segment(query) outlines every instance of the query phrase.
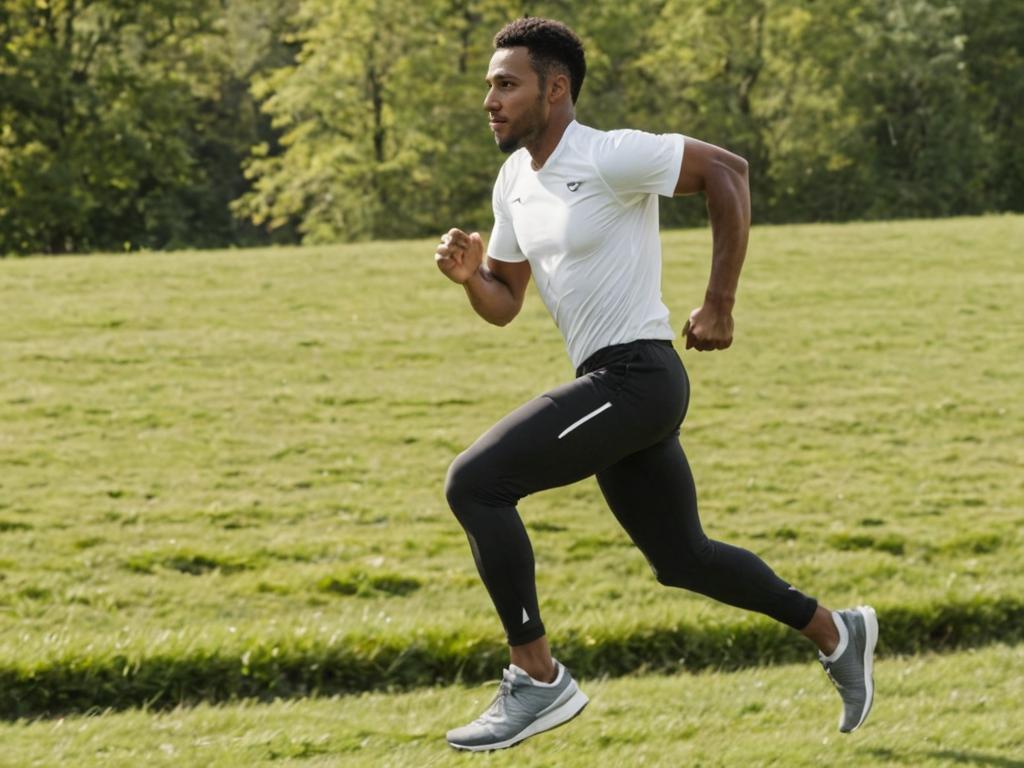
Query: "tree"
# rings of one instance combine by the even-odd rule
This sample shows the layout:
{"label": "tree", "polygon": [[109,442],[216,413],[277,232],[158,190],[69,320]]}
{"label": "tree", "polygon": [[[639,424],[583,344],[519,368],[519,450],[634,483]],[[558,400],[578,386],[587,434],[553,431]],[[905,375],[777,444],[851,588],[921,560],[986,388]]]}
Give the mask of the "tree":
{"label": "tree", "polygon": [[[705,3],[694,0],[667,0],[649,27],[646,49],[632,64],[632,87],[627,90],[627,103],[634,123],[648,130],[680,132],[727,148],[745,157],[750,164],[752,193],[755,201],[763,201],[770,159],[764,140],[765,124],[759,109],[758,96],[766,66],[765,39],[769,16],[768,0],[713,0]],[[663,218],[669,226],[701,220],[705,214],[698,207],[663,206]]]}
{"label": "tree", "polygon": [[181,136],[187,126],[181,121],[189,89],[180,79],[160,77],[154,71],[154,52],[179,43],[204,29],[210,19],[195,2],[142,5],[125,1],[9,0],[5,4],[4,46],[0,75],[4,129],[0,151],[0,203],[6,223],[0,233],[0,252],[38,250],[56,253],[100,247],[120,247],[124,240],[115,233],[133,231],[132,221],[164,218],[168,187],[189,173],[189,159]]}
{"label": "tree", "polygon": [[[1024,210],[1024,148],[1019,140],[1024,83],[1024,17],[1014,0],[598,0],[583,4],[544,0],[0,0],[0,253],[226,245],[302,239],[308,242],[420,236],[454,225],[476,230],[490,226],[490,189],[502,159],[485,127],[482,102],[492,36],[506,21],[524,14],[558,17],[575,28],[587,46],[589,71],[578,113],[580,121],[604,129],[623,127],[680,132],[723,145],[749,159],[756,222],[945,215],[995,209]],[[701,221],[705,214],[698,205],[668,203],[662,217],[668,226]]]}
{"label": "tree", "polygon": [[793,3],[776,47],[782,86],[771,118],[773,213],[779,220],[807,220],[949,215],[983,210],[981,188],[985,171],[985,149],[968,103],[968,80],[964,72],[962,24],[956,6],[940,0],[837,0],[828,7],[809,10]]}
{"label": "tree", "polygon": [[0,34],[0,112],[4,126],[0,135],[0,253],[80,251],[145,247],[217,246],[251,237],[230,214],[228,201],[239,194],[240,163],[259,131],[255,109],[245,121],[248,82],[226,62],[224,41],[234,42],[231,13],[244,4],[251,14],[260,4],[204,0],[4,0]]}
{"label": "tree", "polygon": [[870,188],[864,190],[866,205],[855,207],[871,218],[947,215],[978,212],[985,164],[980,132],[968,105],[968,81],[963,60],[964,42],[960,14],[954,3],[937,0],[884,0],[856,28],[861,55],[848,63],[841,76],[850,80],[845,92],[851,106],[862,115],[864,150],[860,161],[870,169]]}
{"label": "tree", "polygon": [[963,61],[970,81],[967,112],[978,124],[987,153],[982,206],[986,209],[1023,211],[1024,206],[1024,122],[1021,106],[1024,102],[1024,15],[1017,0],[962,0],[958,3],[963,19]]}
{"label": "tree", "polygon": [[480,226],[489,212],[489,188],[499,160],[490,153],[481,109],[483,73],[490,53],[488,42],[507,4],[484,0],[445,0],[417,3],[358,0],[340,4],[325,0],[303,0],[294,37],[302,48],[294,65],[272,71],[256,81],[255,92],[282,135],[279,153],[265,143],[256,147],[246,169],[253,188],[235,204],[237,212],[273,229],[295,218],[306,243],[362,238],[418,236],[458,220],[469,226]]}

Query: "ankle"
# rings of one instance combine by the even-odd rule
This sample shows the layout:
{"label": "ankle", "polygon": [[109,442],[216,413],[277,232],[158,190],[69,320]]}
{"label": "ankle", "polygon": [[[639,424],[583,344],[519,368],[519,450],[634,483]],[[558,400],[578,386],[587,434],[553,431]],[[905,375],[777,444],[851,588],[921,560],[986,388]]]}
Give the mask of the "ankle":
{"label": "ankle", "polygon": [[557,667],[551,655],[546,636],[541,637],[529,643],[510,647],[510,655],[511,663],[523,670],[535,680],[545,683],[553,682],[557,675]]}
{"label": "ankle", "polygon": [[539,660],[535,660],[530,662],[519,662],[513,661],[514,664],[524,670],[533,680],[543,683],[553,683],[557,676],[557,665],[550,659],[545,663]]}
{"label": "ankle", "polygon": [[817,646],[820,652],[827,656],[831,655],[836,649],[840,642],[840,635],[831,611],[820,605],[811,620],[801,632]]}

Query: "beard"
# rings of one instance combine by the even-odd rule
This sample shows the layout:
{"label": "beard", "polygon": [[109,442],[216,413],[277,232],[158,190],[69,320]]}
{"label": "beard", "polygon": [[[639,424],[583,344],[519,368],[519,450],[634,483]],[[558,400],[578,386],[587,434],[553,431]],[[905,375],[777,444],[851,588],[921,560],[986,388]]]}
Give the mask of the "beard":
{"label": "beard", "polygon": [[541,135],[546,125],[543,112],[543,93],[541,93],[535,103],[533,109],[522,117],[520,127],[512,132],[503,140],[496,139],[497,145],[500,151],[506,154],[510,154]]}
{"label": "beard", "polygon": [[498,149],[503,153],[510,154],[519,149],[521,145],[521,138],[516,136],[512,136],[502,140],[498,140],[497,143]]}

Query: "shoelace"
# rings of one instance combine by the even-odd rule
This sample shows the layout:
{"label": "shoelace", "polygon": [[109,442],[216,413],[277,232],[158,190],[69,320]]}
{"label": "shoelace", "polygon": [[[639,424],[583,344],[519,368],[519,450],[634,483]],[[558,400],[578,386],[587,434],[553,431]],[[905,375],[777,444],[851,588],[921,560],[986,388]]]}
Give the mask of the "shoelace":
{"label": "shoelace", "polygon": [[505,701],[511,694],[516,675],[506,668],[503,672],[503,678],[499,686],[498,692],[485,711],[474,723],[485,724],[498,721],[504,713],[505,709]]}
{"label": "shoelace", "polygon": [[823,665],[825,672],[829,679],[835,687],[839,690],[843,690],[844,688],[836,679],[833,675],[831,671],[831,665]]}

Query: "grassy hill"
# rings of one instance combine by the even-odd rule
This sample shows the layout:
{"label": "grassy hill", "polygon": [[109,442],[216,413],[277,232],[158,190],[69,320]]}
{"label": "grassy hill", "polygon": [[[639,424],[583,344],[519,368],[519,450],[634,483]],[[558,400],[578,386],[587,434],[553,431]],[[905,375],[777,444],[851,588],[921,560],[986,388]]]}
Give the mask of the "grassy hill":
{"label": "grassy hill", "polygon": [[[437,273],[427,241],[314,248],[0,261],[0,711],[8,716],[246,696],[264,697],[495,677],[503,638],[460,529],[443,501],[444,470],[455,455],[510,408],[572,376],[561,341],[535,293],[513,325],[494,329],[473,315],[462,292]],[[971,645],[1024,637],[1024,472],[1024,357],[1021,353],[1024,217],[755,228],[736,310],[737,342],[723,353],[684,353],[694,396],[682,438],[693,465],[708,535],[754,549],[787,579],[832,606],[871,600],[883,620],[882,653]],[[747,665],[796,659],[804,646],[769,622],[658,585],[589,482],[525,499],[521,511],[534,540],[541,604],[555,650],[584,674]],[[710,256],[708,231],[666,231],[664,294],[678,328],[703,293]]]}

